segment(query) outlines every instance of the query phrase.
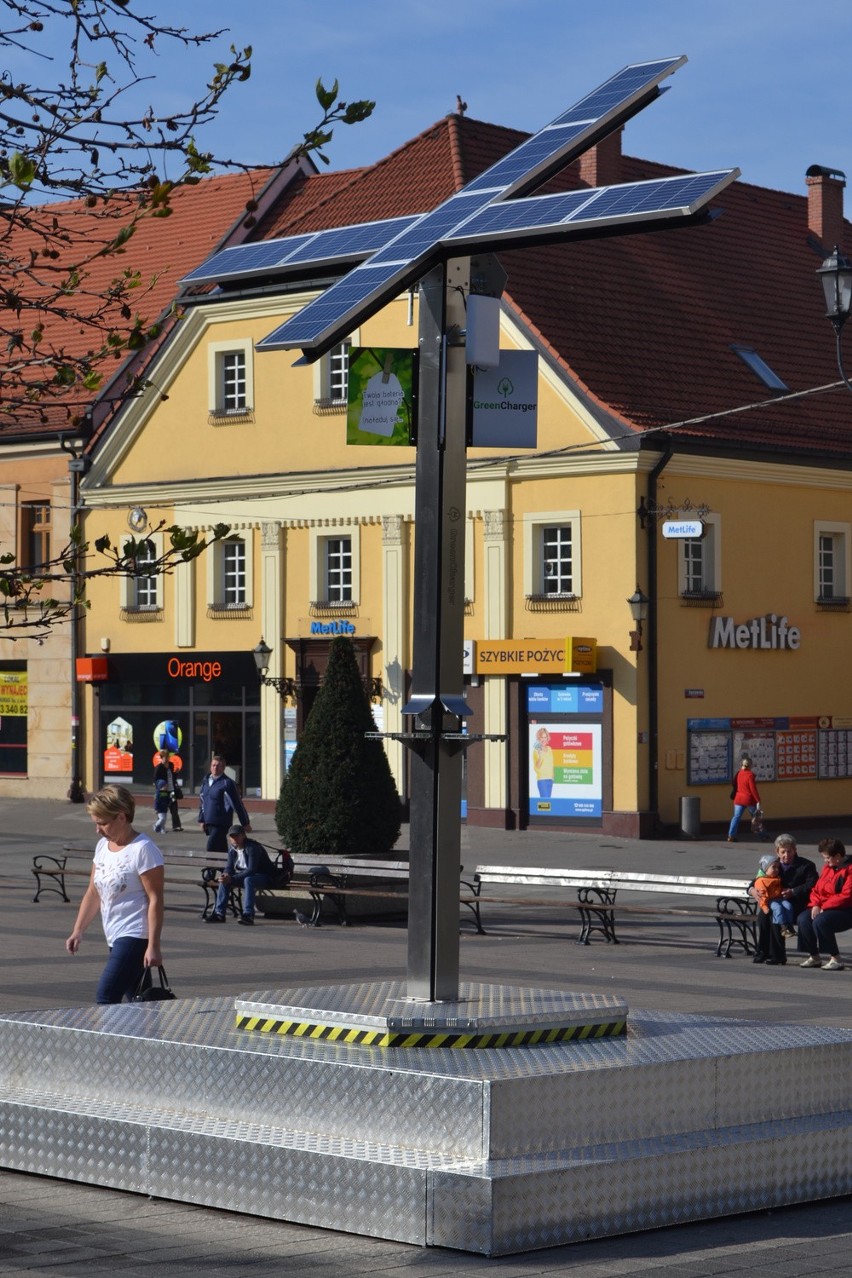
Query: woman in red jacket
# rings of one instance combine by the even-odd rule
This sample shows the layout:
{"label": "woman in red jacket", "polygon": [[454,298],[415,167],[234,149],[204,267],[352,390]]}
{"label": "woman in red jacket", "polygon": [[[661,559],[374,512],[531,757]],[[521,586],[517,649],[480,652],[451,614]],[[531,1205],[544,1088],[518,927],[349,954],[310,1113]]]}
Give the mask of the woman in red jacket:
{"label": "woman in red jacket", "polygon": [[[844,844],[836,838],[826,838],[819,843],[819,850],[824,859],[824,866],[810,896],[808,906],[800,915],[798,921],[799,949],[808,952],[809,956],[799,966],[807,968],[843,969],[835,934],[852,928],[852,859],[847,857]],[[824,964],[820,956],[821,951],[829,954],[829,960]]]}
{"label": "woman in red jacket", "polygon": [[743,811],[748,808],[753,816],[761,801],[752,767],[751,759],[747,756],[743,756],[740,767],[733,781],[733,790],[732,797],[734,805],[733,815],[730,824],[727,838],[728,842],[737,842],[736,834]]}

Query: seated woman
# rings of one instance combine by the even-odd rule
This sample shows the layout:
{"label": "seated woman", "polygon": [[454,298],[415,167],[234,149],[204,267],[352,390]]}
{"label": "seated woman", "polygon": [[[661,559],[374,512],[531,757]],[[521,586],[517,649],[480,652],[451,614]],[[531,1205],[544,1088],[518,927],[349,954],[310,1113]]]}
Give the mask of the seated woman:
{"label": "seated woman", "polygon": [[[846,854],[845,846],[837,838],[826,838],[820,841],[818,849],[824,859],[824,865],[810,896],[808,905],[798,918],[799,948],[810,955],[799,966],[806,968],[824,967],[828,970],[843,970],[835,934],[852,928],[852,860]],[[821,952],[829,954],[829,961],[823,964]]]}

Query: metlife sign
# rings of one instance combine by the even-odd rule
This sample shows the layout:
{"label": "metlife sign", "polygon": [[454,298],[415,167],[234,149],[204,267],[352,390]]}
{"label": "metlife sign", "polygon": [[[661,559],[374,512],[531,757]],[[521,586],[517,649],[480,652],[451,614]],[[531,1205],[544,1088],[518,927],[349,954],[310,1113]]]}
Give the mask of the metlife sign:
{"label": "metlife sign", "polygon": [[538,357],[536,352],[501,350],[499,365],[493,369],[476,369],[473,380],[472,407],[470,443],[475,447],[522,448],[535,448],[537,443]]}

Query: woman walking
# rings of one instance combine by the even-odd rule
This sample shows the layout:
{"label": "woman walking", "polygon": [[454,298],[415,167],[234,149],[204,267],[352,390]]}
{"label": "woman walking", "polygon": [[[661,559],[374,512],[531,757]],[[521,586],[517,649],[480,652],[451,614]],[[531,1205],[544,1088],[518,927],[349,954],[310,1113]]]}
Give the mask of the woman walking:
{"label": "woman walking", "polygon": [[162,964],[160,941],[163,918],[164,869],[162,854],[149,837],[134,830],[135,801],[129,790],[119,785],[109,785],[94,795],[86,806],[99,834],[89,884],[81,901],[73,931],[65,943],[67,952],[74,955],[78,952],[86,928],[100,911],[110,955],[97,988],[96,1000],[98,1004],[120,1003],[123,999],[131,1000],[147,968]]}
{"label": "woman walking", "polygon": [[743,811],[748,808],[753,816],[761,801],[750,757],[744,755],[732,785],[733,813],[728,832],[727,842],[737,842],[737,832]]}

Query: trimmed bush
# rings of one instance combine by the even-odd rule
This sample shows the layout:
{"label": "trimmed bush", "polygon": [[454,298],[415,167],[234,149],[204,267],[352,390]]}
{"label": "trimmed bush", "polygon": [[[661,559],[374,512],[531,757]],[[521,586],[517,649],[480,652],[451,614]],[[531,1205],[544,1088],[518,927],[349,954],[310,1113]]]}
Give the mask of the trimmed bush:
{"label": "trimmed bush", "polygon": [[365,733],[376,730],[369,702],[359,672],[353,644],[347,637],[337,637],[332,641],[326,673],[282,784],[275,815],[279,836],[292,851],[302,854],[335,855],[389,860],[401,826],[400,800],[382,742],[365,738]]}

